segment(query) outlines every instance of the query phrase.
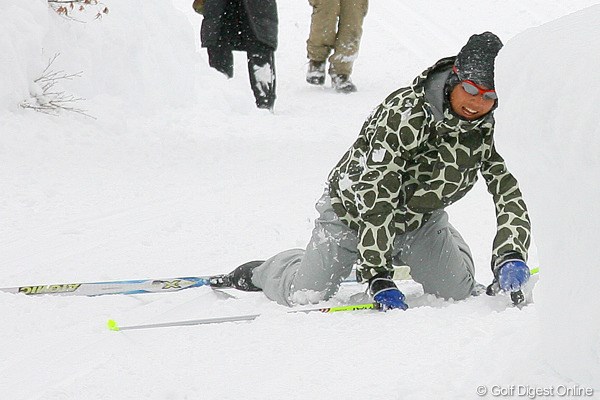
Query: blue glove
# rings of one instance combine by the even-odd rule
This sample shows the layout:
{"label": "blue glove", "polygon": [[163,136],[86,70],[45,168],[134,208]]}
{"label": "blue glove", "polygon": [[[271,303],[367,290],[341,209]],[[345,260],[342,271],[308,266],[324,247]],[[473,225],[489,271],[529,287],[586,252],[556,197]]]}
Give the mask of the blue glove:
{"label": "blue glove", "polygon": [[522,260],[514,259],[505,261],[497,267],[498,275],[498,282],[501,289],[508,292],[514,292],[520,290],[523,285],[529,280],[530,273],[529,267]]}
{"label": "blue glove", "polygon": [[405,297],[392,280],[388,278],[374,277],[369,282],[369,290],[375,302],[378,303],[383,311],[396,308],[404,310],[408,309],[408,305],[405,302]]}

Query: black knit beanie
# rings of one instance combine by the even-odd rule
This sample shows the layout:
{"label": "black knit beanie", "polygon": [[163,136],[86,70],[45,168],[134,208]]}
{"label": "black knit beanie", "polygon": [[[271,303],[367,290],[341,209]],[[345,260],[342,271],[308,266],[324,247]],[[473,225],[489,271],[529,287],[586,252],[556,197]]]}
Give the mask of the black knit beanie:
{"label": "black knit beanie", "polygon": [[489,89],[494,89],[494,61],[499,51],[503,45],[499,38],[494,34],[490,32],[483,32],[485,33],[472,35],[466,44],[462,48],[457,56],[455,63],[459,80],[470,80]]}

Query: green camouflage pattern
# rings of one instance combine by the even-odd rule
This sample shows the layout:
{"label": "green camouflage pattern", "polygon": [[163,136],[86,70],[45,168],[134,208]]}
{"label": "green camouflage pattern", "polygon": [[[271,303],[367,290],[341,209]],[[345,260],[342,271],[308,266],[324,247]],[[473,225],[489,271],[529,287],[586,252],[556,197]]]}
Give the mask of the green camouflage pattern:
{"label": "green camouflage pattern", "polygon": [[495,149],[493,137],[494,123],[492,113],[474,121],[460,119],[446,108],[443,118],[435,119],[432,107],[427,101],[423,84],[430,71],[441,66],[452,66],[453,57],[442,60],[416,78],[411,86],[399,89],[392,93],[372,113],[365,122],[357,139],[329,175],[328,182],[333,209],[343,222],[359,233],[358,257],[358,271],[362,281],[392,270],[391,260],[394,236],[417,229],[431,216],[434,210],[445,208],[463,197],[474,185],[480,171],[494,200],[497,222],[497,232],[493,243],[492,266],[499,264],[504,258],[517,256],[526,260],[530,239],[530,220],[516,180],[507,169],[504,161]]}

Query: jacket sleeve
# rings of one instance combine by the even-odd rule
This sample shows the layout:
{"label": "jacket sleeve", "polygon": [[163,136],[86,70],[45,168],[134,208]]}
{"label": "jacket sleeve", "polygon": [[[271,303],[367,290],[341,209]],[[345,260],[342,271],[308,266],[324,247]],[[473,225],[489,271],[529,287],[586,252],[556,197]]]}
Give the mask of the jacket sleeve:
{"label": "jacket sleeve", "polygon": [[408,152],[418,144],[418,131],[407,125],[416,112],[413,108],[404,109],[395,102],[381,104],[363,127],[362,137],[369,138],[365,146],[365,151],[360,163],[360,174],[354,185],[355,202],[359,216],[358,272],[363,282],[376,275],[392,271],[391,257],[395,233],[394,213],[398,206],[399,193],[402,182],[402,174],[410,157]]}
{"label": "jacket sleeve", "polygon": [[492,269],[508,258],[520,258],[526,261],[530,243],[531,229],[527,208],[515,177],[508,171],[503,158],[498,153],[492,144],[490,157],[482,163],[481,172],[487,184],[488,191],[492,195],[495,206],[497,225],[497,232],[494,239],[492,257]]}

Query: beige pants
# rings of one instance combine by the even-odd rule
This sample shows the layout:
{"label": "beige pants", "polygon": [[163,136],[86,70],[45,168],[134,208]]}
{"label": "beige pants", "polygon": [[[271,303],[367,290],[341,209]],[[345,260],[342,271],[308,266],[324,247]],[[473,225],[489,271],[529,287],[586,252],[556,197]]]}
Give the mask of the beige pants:
{"label": "beige pants", "polygon": [[329,74],[351,75],[353,63],[357,56],[362,32],[363,21],[368,9],[368,0],[308,0],[313,9],[309,37],[307,41],[307,55],[310,60],[325,61],[331,53],[330,60]]}

